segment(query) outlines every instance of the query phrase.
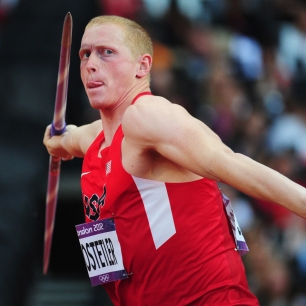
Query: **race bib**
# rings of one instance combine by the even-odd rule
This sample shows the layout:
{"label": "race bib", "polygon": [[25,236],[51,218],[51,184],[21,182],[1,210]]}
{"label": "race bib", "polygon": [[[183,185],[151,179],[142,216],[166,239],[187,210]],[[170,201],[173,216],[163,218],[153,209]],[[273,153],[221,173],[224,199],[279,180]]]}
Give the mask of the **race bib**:
{"label": "race bib", "polygon": [[116,232],[114,220],[112,218],[76,225],[76,229],[88,273],[92,286],[95,286],[114,281],[128,278],[128,275],[124,268],[123,263],[121,249]]}
{"label": "race bib", "polygon": [[233,208],[229,199],[223,194],[222,193],[223,203],[225,206],[228,218],[229,218],[234,237],[237,250],[241,256],[247,253],[249,250],[243,235],[236,218]]}

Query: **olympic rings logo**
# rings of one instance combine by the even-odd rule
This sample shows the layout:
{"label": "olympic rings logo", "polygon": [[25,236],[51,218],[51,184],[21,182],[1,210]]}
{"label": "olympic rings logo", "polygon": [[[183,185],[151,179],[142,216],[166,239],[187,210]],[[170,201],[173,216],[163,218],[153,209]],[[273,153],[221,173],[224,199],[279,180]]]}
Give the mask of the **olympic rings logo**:
{"label": "olympic rings logo", "polygon": [[103,274],[105,275],[100,275],[99,278],[100,281],[104,283],[109,281],[109,275],[107,274]]}

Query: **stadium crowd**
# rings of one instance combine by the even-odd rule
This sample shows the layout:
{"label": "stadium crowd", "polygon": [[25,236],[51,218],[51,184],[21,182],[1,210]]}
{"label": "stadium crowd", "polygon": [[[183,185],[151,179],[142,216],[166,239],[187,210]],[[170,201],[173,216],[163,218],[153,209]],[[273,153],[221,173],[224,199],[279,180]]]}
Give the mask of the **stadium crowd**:
{"label": "stadium crowd", "polygon": [[[204,122],[215,131],[229,147],[265,164],[306,187],[306,0],[181,0],[102,0],[93,2],[91,12],[85,16],[84,7],[66,3],[60,12],[72,11],[75,25],[82,25],[92,17],[101,14],[114,14],[133,19],[147,29],[154,42],[154,62],[151,76],[152,92],[184,106],[190,113]],[[243,257],[246,267],[250,287],[263,306],[306,305],[306,221],[275,204],[271,205],[246,196],[225,185],[220,185],[224,193],[231,199],[240,225],[248,242],[250,252]],[[29,64],[32,55],[17,49],[10,34],[19,22],[30,22],[20,16],[22,7],[34,11],[35,0],[10,1],[0,1],[0,51],[3,60],[13,53],[16,60],[15,65],[3,66],[21,72],[11,76],[12,80],[18,79],[18,85],[22,91],[22,83],[28,81],[26,71],[32,76],[38,76]],[[27,116],[22,122],[32,122],[34,139],[41,139],[46,123],[45,118],[52,115],[54,91],[33,95],[33,107],[29,109],[24,103],[22,94],[12,96],[8,86],[1,86],[0,91],[1,99],[7,103],[2,118],[2,125],[9,118],[19,119],[18,115]],[[98,114],[90,110],[81,88],[81,83],[73,78],[69,89],[73,87],[70,98],[80,106],[78,113],[68,113],[68,120],[79,118],[78,125],[97,118]],[[54,51],[49,48],[48,61],[44,57],[46,53],[40,55],[38,63],[42,65],[44,74],[38,77],[56,81],[58,50],[57,46]],[[32,52],[44,52],[50,45],[48,35],[44,35],[44,41],[37,41],[42,47]],[[0,252],[5,249],[3,239],[8,228],[3,228],[0,237]],[[45,27],[31,27],[38,33],[52,24],[52,15]],[[40,109],[42,101],[37,99],[45,95],[49,105]],[[76,57],[82,30],[74,42]],[[54,18],[60,25],[63,19],[58,12]],[[38,89],[34,87],[26,87],[27,93]],[[78,70],[77,58],[72,63],[76,65],[73,69]],[[3,72],[1,84],[7,84]],[[36,169],[35,176],[42,173],[41,169]],[[0,200],[2,206],[8,201]],[[25,202],[25,211],[30,209]],[[5,272],[0,268],[0,274]]]}

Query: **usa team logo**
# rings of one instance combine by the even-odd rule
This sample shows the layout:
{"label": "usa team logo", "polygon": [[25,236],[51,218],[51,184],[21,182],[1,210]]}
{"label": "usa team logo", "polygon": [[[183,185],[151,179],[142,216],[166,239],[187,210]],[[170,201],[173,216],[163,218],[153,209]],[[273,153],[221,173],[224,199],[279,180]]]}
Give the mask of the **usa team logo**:
{"label": "usa team logo", "polygon": [[90,220],[95,221],[99,219],[100,213],[101,208],[103,207],[105,203],[106,193],[106,185],[104,185],[103,188],[103,192],[101,196],[100,197],[96,194],[94,194],[89,198],[88,196],[84,195],[83,201],[85,212],[85,214]]}

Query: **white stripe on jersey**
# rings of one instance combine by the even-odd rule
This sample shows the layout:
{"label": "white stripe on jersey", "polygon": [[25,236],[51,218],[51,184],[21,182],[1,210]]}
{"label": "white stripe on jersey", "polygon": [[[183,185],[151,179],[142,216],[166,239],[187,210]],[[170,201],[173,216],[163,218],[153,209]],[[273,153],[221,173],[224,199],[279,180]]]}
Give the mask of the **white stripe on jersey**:
{"label": "white stripe on jersey", "polygon": [[149,223],[149,225],[156,249],[157,249],[173,236],[176,232],[173,216],[166,187],[164,182],[153,181],[132,176],[142,198],[146,213]]}

